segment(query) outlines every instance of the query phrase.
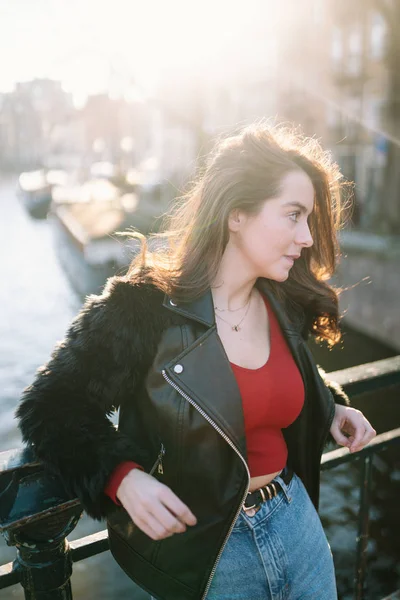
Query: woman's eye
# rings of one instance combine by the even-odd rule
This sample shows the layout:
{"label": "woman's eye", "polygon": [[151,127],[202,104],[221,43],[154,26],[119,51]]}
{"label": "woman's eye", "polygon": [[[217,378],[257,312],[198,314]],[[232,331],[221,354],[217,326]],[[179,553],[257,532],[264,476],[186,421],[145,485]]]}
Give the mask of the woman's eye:
{"label": "woman's eye", "polygon": [[298,222],[298,218],[300,213],[299,212],[296,212],[289,214],[289,218],[295,222]]}

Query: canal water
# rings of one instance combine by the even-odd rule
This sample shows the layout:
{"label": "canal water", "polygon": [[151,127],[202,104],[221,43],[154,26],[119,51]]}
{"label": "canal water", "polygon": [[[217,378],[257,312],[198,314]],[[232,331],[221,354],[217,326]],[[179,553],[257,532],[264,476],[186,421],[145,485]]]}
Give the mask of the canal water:
{"label": "canal water", "polygon": [[[61,339],[69,323],[82,304],[82,299],[75,293],[55,255],[51,228],[48,221],[34,221],[25,211],[15,195],[16,181],[9,179],[0,181],[0,297],[1,304],[0,333],[0,451],[21,446],[21,440],[13,415],[22,391],[33,379],[36,369],[47,360],[56,342]],[[400,464],[394,455],[387,453],[379,458],[374,476],[374,503],[371,513],[371,525],[372,535],[369,546],[368,600],[378,600],[400,586],[399,551],[398,533],[400,528],[397,506],[395,501],[400,489]],[[350,600],[355,558],[356,521],[358,506],[358,468],[345,466],[323,474],[321,493],[321,516],[334,554],[341,600]],[[145,600],[149,597],[129,580],[107,552],[74,565],[73,584],[74,598],[89,600]],[[374,360],[395,354],[393,350],[346,329],[342,349],[331,352],[314,347],[313,351],[319,362],[327,371]],[[374,417],[382,430],[400,426],[399,408],[395,395],[385,394],[385,406],[393,410],[391,423],[383,423],[376,405],[365,397],[366,412],[377,428]],[[100,524],[84,516],[69,539],[74,539],[104,529],[104,524]],[[0,592],[0,600],[23,599],[23,594],[19,585]],[[0,565],[15,558],[15,549],[7,547],[0,536]],[[398,532],[395,540],[391,532]]]}

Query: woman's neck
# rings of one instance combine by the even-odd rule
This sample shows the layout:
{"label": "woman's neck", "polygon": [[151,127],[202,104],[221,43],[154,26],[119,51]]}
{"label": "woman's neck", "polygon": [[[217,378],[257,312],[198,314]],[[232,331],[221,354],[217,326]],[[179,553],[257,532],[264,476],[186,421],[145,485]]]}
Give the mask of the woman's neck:
{"label": "woman's neck", "polygon": [[252,293],[254,285],[256,282],[257,278],[249,277],[248,271],[240,264],[236,261],[225,252],[216,276],[211,285],[211,289],[214,303],[215,306],[221,309],[227,309],[233,311],[245,306],[248,302]]}

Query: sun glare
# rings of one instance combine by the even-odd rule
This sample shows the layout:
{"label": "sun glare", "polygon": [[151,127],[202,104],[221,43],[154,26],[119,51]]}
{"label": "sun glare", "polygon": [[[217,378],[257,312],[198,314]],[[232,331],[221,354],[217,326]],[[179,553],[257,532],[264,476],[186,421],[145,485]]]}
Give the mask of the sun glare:
{"label": "sun glare", "polygon": [[[182,0],[161,0],[137,1],[117,0],[100,4],[89,0],[76,11],[76,0],[72,0],[68,5],[58,3],[58,11],[53,11],[44,22],[39,9],[36,13],[26,8],[26,4],[17,0],[8,11],[7,20],[11,27],[14,15],[15,23],[29,24],[32,35],[28,35],[23,46],[15,44],[7,68],[0,77],[0,89],[9,84],[12,77],[18,80],[45,76],[60,80],[65,90],[73,92],[75,103],[80,104],[88,94],[103,91],[116,95],[132,94],[132,82],[140,81],[144,88],[151,89],[167,70],[175,69],[187,78],[197,78],[202,71],[210,74],[215,65],[215,58],[234,57],[238,47],[245,38],[247,19],[254,21],[255,9],[270,2],[257,0],[233,2],[226,0],[213,1],[203,0],[200,4]],[[8,46],[12,45],[12,39],[9,35],[6,39]]]}

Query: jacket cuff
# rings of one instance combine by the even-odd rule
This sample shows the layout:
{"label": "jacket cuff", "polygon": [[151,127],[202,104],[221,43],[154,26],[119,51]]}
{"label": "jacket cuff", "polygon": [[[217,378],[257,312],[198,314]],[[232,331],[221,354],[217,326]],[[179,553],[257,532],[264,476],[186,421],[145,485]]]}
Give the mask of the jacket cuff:
{"label": "jacket cuff", "polygon": [[318,371],[323,381],[330,391],[336,404],[338,404],[346,406],[350,406],[350,400],[348,396],[344,391],[342,387],[336,382],[331,380],[327,375],[325,371],[318,365]]}

